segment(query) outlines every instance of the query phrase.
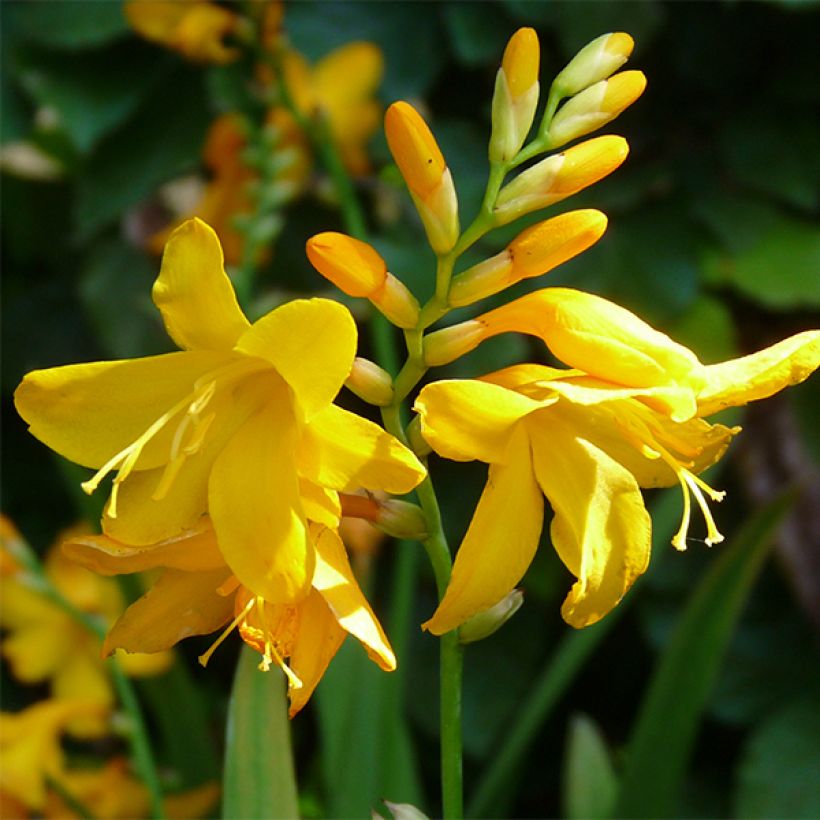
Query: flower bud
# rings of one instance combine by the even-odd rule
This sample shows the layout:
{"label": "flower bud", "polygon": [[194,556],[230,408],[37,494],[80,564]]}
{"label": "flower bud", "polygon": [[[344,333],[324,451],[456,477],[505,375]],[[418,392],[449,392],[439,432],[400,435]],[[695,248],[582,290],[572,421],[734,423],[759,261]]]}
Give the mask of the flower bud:
{"label": "flower bud", "polygon": [[415,415],[407,427],[406,433],[408,442],[413,452],[420,458],[426,457],[432,452],[432,448],[423,436],[421,430],[421,425],[420,416]]}
{"label": "flower bud", "polygon": [[448,300],[451,306],[464,306],[496,293],[524,279],[540,276],[590,247],[603,235],[607,225],[607,217],[599,211],[590,209],[569,212],[539,223],[525,230],[501,253],[472,267],[452,280]]}
{"label": "flower bud", "polygon": [[488,609],[473,616],[462,625],[458,631],[460,644],[466,644],[481,640],[490,636],[503,626],[518,610],[523,603],[523,592],[519,589],[514,589],[496,604]]}
{"label": "flower bud", "polygon": [[525,214],[551,205],[585,188],[606,176],[622,164],[628,153],[628,144],[624,138],[612,135],[591,139],[541,161],[521,173],[500,191],[496,201],[494,212],[497,225],[504,225]]}
{"label": "flower bud", "polygon": [[356,357],[349,375],[345,383],[346,387],[365,401],[376,406],[387,406],[393,401],[394,395],[393,382],[391,376],[384,370],[373,362],[360,357]]}
{"label": "flower bud", "polygon": [[343,234],[334,232],[326,232],[314,236],[308,240],[306,247],[307,256],[318,272],[350,296],[367,298],[394,324],[402,328],[415,327],[418,321],[419,303],[402,282],[387,271],[385,262],[375,249],[366,243]]}
{"label": "flower bud", "polygon": [[393,498],[379,502],[379,515],[373,523],[386,534],[397,538],[422,541],[428,537],[428,528],[426,519],[421,508],[414,504]]}
{"label": "flower bud", "polygon": [[570,99],[560,108],[550,124],[547,134],[552,147],[557,147],[597,129],[614,119],[643,93],[646,86],[646,77],[641,71],[625,71],[594,84]]}
{"label": "flower bud", "polygon": [[572,96],[601,80],[605,79],[611,75],[626,62],[632,52],[634,42],[631,36],[625,33],[620,32],[604,34],[581,49],[565,68],[557,76],[554,81],[554,88],[558,90],[562,97]]}
{"label": "flower bud", "polygon": [[459,228],[457,199],[451,173],[435,140],[427,125],[415,109],[406,102],[396,102],[388,108],[385,118],[385,133],[390,150],[404,178],[423,223],[431,246],[436,253],[441,254],[450,251],[459,237]]}
{"label": "flower bud", "polygon": [[506,47],[501,67],[497,74],[492,106],[492,130],[489,148],[489,158],[491,162],[508,161],[517,154],[524,142],[532,124],[538,102],[539,92],[539,71],[540,49],[537,35],[532,28],[521,28],[513,36]]}
{"label": "flower bud", "polygon": [[486,336],[486,328],[479,322],[475,320],[471,320],[431,333],[424,338],[424,362],[429,367],[443,365],[453,361],[476,348]]}

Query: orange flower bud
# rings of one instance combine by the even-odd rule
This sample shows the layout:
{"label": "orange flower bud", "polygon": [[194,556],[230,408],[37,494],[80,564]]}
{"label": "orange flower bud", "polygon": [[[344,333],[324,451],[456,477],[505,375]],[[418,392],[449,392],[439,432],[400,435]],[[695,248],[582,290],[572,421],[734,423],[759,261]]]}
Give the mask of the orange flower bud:
{"label": "orange flower bud", "polygon": [[431,245],[437,253],[446,253],[452,248],[458,238],[459,228],[456,193],[450,172],[435,139],[424,121],[415,109],[406,102],[396,102],[388,108],[385,118],[385,133],[390,150],[403,176],[421,217]]}
{"label": "orange flower bud", "polygon": [[585,188],[603,178],[621,165],[628,153],[628,144],[624,138],[612,135],[599,137],[586,141],[559,154],[548,157],[521,173],[499,192],[494,210],[497,224],[505,224],[529,212],[549,206]]}
{"label": "orange flower bud", "polygon": [[492,133],[489,148],[489,159],[494,162],[509,160],[519,151],[531,127],[538,101],[539,91],[538,76],[539,72],[540,50],[537,34],[530,28],[521,28],[511,38],[505,51],[501,67],[497,74],[492,106]]}
{"label": "orange flower bud", "polygon": [[453,279],[448,300],[453,307],[467,305],[498,292],[524,279],[540,276],[590,247],[603,235],[607,225],[607,217],[600,211],[589,209],[569,212],[539,223],[525,230],[501,253],[469,269]]}
{"label": "orange flower bud", "polygon": [[643,93],[646,86],[646,77],[641,71],[626,71],[615,75],[607,80],[603,80],[587,88],[575,96],[561,107],[551,122],[548,132],[548,137],[552,146],[557,147],[595,130],[614,119]]}
{"label": "orange flower bud", "polygon": [[308,240],[306,247],[307,256],[318,272],[350,296],[367,298],[394,324],[404,329],[417,325],[419,310],[418,302],[402,282],[387,271],[385,262],[375,249],[366,243],[343,234],[334,232],[327,232],[316,235]]}
{"label": "orange flower bud", "polygon": [[605,34],[595,39],[582,49],[559,74],[554,81],[555,88],[559,90],[563,97],[572,96],[601,80],[605,79],[615,72],[631,55],[634,44],[632,37],[625,32]]}

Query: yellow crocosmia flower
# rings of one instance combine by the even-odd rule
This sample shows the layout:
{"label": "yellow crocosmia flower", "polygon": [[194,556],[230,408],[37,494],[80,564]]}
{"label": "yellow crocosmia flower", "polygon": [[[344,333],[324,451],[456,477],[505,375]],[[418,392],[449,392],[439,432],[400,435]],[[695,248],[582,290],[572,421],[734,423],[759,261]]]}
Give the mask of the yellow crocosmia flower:
{"label": "yellow crocosmia flower", "polygon": [[60,780],[65,768],[64,754],[60,744],[60,737],[67,724],[78,719],[97,716],[105,710],[100,704],[82,700],[60,700],[54,699],[40,702],[17,713],[0,712],[0,793],[10,796],[30,809],[39,810],[45,806],[47,798],[47,779],[52,778]]}
{"label": "yellow crocosmia flower", "polygon": [[[0,644],[0,650],[18,681],[31,684],[50,681],[53,697],[63,700],[83,699],[99,704],[104,711],[114,707],[115,698],[108,672],[100,656],[99,640],[69,614],[42,594],[33,580],[24,573],[10,573],[0,577],[0,596],[4,602],[0,614],[0,624],[7,633]],[[101,618],[104,622],[113,623],[125,607],[119,588],[114,581],[100,577],[68,560],[58,547],[62,539],[86,534],[86,527],[81,525],[62,532],[45,559],[45,572],[50,581],[70,603],[83,612]],[[133,676],[158,674],[166,670],[173,660],[169,653],[153,655],[134,655],[124,660],[124,671]],[[76,737],[93,738],[108,733],[108,725],[103,714],[81,717],[68,724],[68,731]]]}
{"label": "yellow crocosmia flower", "polygon": [[402,101],[391,104],[385,115],[385,133],[391,153],[406,183],[424,225],[431,246],[437,254],[447,253],[454,246],[459,234],[458,203],[452,176],[439,147],[428,126],[418,112],[408,103]]}
{"label": "yellow crocosmia flower", "polygon": [[601,237],[606,229],[607,219],[603,213],[592,208],[565,213],[527,228],[497,255],[476,265],[453,278],[447,300],[452,306],[464,306],[494,294],[524,279],[540,276],[587,249]]}
{"label": "yellow crocosmia flower", "polygon": [[250,324],[242,312],[224,269],[221,248],[212,228],[193,219],[176,230],[169,241],[152,295],[170,335],[183,351],[147,358],[66,366],[28,374],[16,391],[16,406],[35,436],[69,459],[97,470],[83,488],[92,493],[108,473],[116,473],[102,522],[103,531],[116,540],[139,546],[165,541],[195,527],[207,510],[211,514],[222,554],[240,581],[257,595],[276,603],[295,601],[309,593],[316,555],[308,535],[300,478],[330,490],[345,489],[349,484],[396,493],[407,492],[424,477],[424,469],[415,456],[378,426],[330,404],[351,370],[358,335],[350,312],[337,302],[321,299],[292,301]]}
{"label": "yellow crocosmia flower", "polygon": [[144,38],[179,52],[192,61],[221,64],[231,62],[239,56],[239,50],[225,46],[224,39],[235,30],[238,18],[234,12],[223,6],[201,0],[129,0],[124,5],[124,12],[132,28]]}
{"label": "yellow crocosmia flower", "polygon": [[379,126],[381,107],[375,97],[384,72],[384,59],[381,51],[375,44],[368,42],[353,42],[334,50],[311,67],[299,53],[292,50],[285,54],[283,63],[284,80],[296,106],[303,115],[310,118],[318,116],[325,119],[345,165],[353,175],[365,174],[371,167],[365,147]]}
{"label": "yellow crocosmia flower", "polygon": [[362,241],[337,232],[325,232],[311,237],[306,244],[307,256],[317,271],[347,294],[368,299],[394,324],[402,328],[412,328],[416,326],[419,316],[419,304],[407,287],[387,270],[385,261],[372,246]]}
{"label": "yellow crocosmia flower", "polygon": [[130,606],[108,634],[103,651],[159,651],[193,634],[206,634],[229,625],[201,660],[204,664],[226,636],[237,626],[244,640],[260,652],[264,670],[272,664],[280,666],[288,677],[292,716],[304,706],[347,632],[358,638],[381,669],[395,669],[395,658],[381,627],[355,581],[342,543],[335,530],[315,522],[309,526],[309,537],[316,556],[308,594],[296,602],[271,602],[240,583],[221,557],[213,530],[206,519],[195,529],[176,538],[143,548],[118,543],[105,536],[77,538],[64,545],[70,557],[87,567],[106,574],[127,573],[150,565],[164,570],[150,592]]}

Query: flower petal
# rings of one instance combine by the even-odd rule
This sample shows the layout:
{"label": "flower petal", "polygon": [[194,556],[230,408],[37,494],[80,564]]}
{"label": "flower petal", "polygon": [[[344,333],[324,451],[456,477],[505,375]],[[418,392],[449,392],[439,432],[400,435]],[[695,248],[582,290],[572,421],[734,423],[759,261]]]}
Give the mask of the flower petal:
{"label": "flower petal", "polygon": [[426,477],[426,471],[415,455],[394,437],[372,422],[334,405],[329,405],[314,416],[304,428],[299,448],[299,472],[319,485],[338,490],[365,488],[374,490],[379,489],[392,493],[407,493]]}
{"label": "flower petal", "polygon": [[260,357],[270,362],[295,392],[298,404],[308,419],[331,402],[340,390],[352,367],[357,341],[357,333],[355,323],[349,311],[339,303],[325,299],[294,300],[274,310],[254,323],[237,342],[236,349],[248,355]]}
{"label": "flower petal", "polygon": [[492,607],[508,594],[522,578],[534,557],[543,524],[543,498],[533,474],[529,443],[524,428],[519,428],[514,433],[510,446],[508,464],[491,464],[488,480],[465,537],[457,553],[451,578],[444,597],[432,618],[421,626],[438,636],[457,627],[474,615]]}
{"label": "flower petal", "polygon": [[553,400],[536,401],[500,386],[473,380],[453,380],[436,382],[422,388],[413,408],[420,414],[422,434],[436,452],[448,459],[462,461],[477,459],[491,463],[501,463],[506,460],[505,451],[514,427],[519,420]]}
{"label": "flower petal", "polygon": [[[84,466],[98,468],[144,433],[153,423],[188,394],[197,379],[230,360],[226,355],[205,351],[194,351],[167,354],[139,359],[81,364],[34,371],[26,375],[15,394],[15,406],[34,436],[61,455]],[[142,469],[158,466],[166,460],[174,431],[166,425],[143,449],[137,466]]]}
{"label": "flower petal", "polygon": [[189,572],[167,569],[151,589],[128,608],[109,631],[103,646],[104,655],[110,655],[117,647],[129,652],[158,652],[169,648],[187,636],[210,634],[233,618],[233,596],[221,596],[216,591],[230,575],[230,570],[224,569],[201,572]]}
{"label": "flower petal", "polygon": [[705,385],[698,394],[699,414],[705,416],[726,408],[765,398],[789,386],[802,382],[820,366],[820,330],[800,333],[751,355],[721,363],[703,367]]}
{"label": "flower petal", "polygon": [[319,591],[341,627],[360,641],[373,661],[387,672],[396,669],[396,659],[382,628],[359,587],[351,569],[344,546],[338,534],[331,529],[314,527],[312,531],[315,537],[316,555],[316,567],[313,579],[313,587]]}
{"label": "flower petal", "polygon": [[569,624],[577,628],[593,624],[614,608],[637,577],[644,572],[649,561],[651,525],[637,482],[630,472],[604,452],[580,435],[577,429],[556,413],[549,413],[549,424],[535,423],[528,425],[532,439],[534,465],[538,482],[555,511],[551,532],[553,544],[561,560],[578,579],[564,602],[561,614]]}
{"label": "flower petal", "polygon": [[272,603],[290,603],[304,597],[309,590],[314,567],[314,555],[302,509],[295,459],[295,450],[298,427],[286,388],[282,385],[270,395],[269,402],[239,429],[224,449],[213,466],[208,493],[210,511],[220,548],[227,562],[241,583],[257,595]]}
{"label": "flower petal", "polygon": [[154,544],[135,546],[124,544],[104,535],[89,535],[77,536],[63,543],[62,549],[69,558],[87,568],[103,575],[115,575],[142,571],[159,567],[171,568],[192,571],[214,570],[226,565],[224,559],[218,548],[214,531],[207,519],[203,519],[196,528],[183,532],[179,535]]}
{"label": "flower petal", "polygon": [[[53,679],[52,696],[58,700],[84,700],[100,704],[102,709],[110,710],[114,704],[114,696],[108,676],[108,670],[100,663],[98,646],[94,646],[91,652],[74,651],[60,667]],[[80,716],[71,721],[67,727],[69,733],[78,738],[91,739],[105,737],[110,731],[109,721],[102,714]]]}
{"label": "flower petal", "polygon": [[160,274],[153,286],[152,297],[162,315],[168,335],[183,349],[229,351],[250,325],[238,304],[233,287],[224,270],[222,249],[215,233],[207,224],[196,218],[184,223],[171,234],[164,251]]}
{"label": "flower petal", "polygon": [[335,491],[326,489],[304,478],[300,478],[300,491],[301,499],[306,518],[313,522],[319,523],[334,528],[338,527],[341,514],[341,507],[338,495]]}

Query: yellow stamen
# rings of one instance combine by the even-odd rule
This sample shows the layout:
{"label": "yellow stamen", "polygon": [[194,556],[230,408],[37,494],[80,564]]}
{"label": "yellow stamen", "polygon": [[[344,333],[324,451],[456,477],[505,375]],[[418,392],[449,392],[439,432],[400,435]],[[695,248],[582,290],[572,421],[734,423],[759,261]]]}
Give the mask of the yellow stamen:
{"label": "yellow stamen", "polygon": [[[724,538],[717,528],[708,505],[699,485],[703,486],[710,490],[710,493],[715,493],[710,488],[686,470],[683,475],[687,482],[699,505],[707,525],[707,537],[704,542],[709,546],[722,542]],[[720,501],[725,495],[716,493],[710,496],[716,501]]]}
{"label": "yellow stamen", "polygon": [[205,668],[215,650],[222,644],[227,637],[239,624],[247,615],[257,602],[257,598],[251,598],[245,606],[235,618],[220,635],[207,651],[198,657],[199,663]]}
{"label": "yellow stamen", "polygon": [[676,473],[682,489],[684,508],[681,523],[679,529],[672,539],[672,544],[678,551],[685,551],[687,547],[686,540],[691,514],[691,501],[688,486],[682,473],[679,471]]}

